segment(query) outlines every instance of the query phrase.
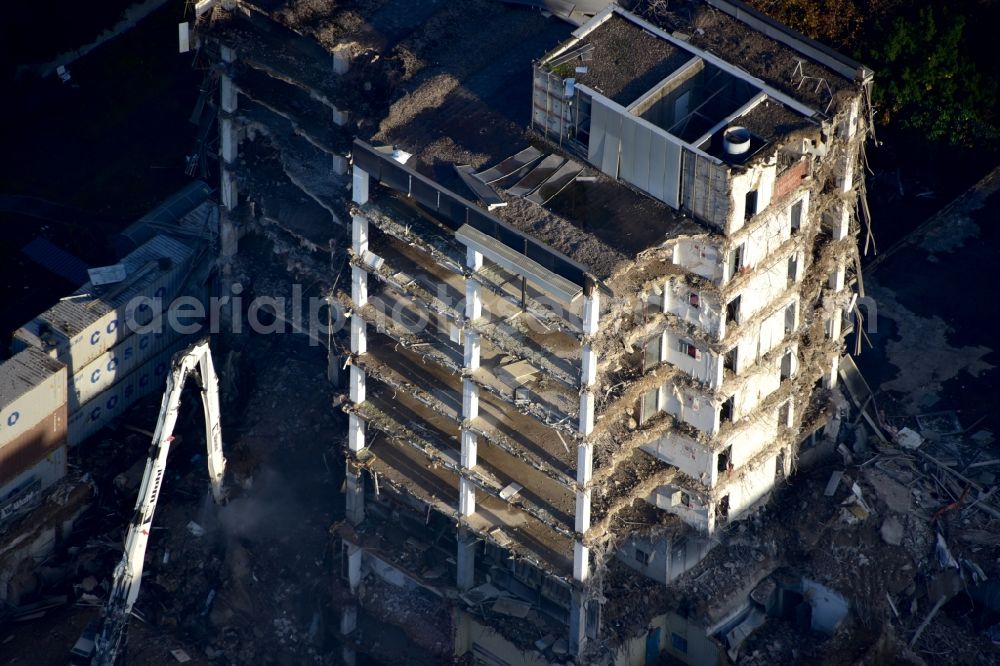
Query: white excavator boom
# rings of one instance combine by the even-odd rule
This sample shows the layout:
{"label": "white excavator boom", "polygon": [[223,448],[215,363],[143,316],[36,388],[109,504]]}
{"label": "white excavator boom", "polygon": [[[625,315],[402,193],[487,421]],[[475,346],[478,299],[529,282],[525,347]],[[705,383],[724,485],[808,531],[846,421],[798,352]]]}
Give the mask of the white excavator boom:
{"label": "white excavator boom", "polygon": [[122,559],[114,571],[112,587],[105,613],[102,629],[97,638],[94,662],[100,666],[111,666],[115,662],[125,634],[130,614],[139,592],[145,555],[154,513],[161,488],[184,385],[189,374],[197,367],[200,375],[201,392],[205,421],[208,471],[214,500],[219,503],[225,500],[223,482],[226,462],[223,453],[221,433],[218,381],[212,360],[209,341],[205,338],[174,356],[138,497],[134,513],[128,529]]}

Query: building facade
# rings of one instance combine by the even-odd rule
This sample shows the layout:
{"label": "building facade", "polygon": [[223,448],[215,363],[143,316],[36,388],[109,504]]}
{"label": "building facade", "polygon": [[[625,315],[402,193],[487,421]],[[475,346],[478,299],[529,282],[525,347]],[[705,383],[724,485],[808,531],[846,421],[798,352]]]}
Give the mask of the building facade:
{"label": "building facade", "polygon": [[[442,46],[441,72],[383,111],[345,91],[379,88],[378,48],[320,42],[326,63],[315,57],[298,74],[289,63],[318,51],[303,27],[280,48],[262,49],[288,27],[250,37],[222,21],[204,33],[219,40],[224,262],[235,255],[240,226],[248,215],[315,251],[324,234],[337,237],[348,267],[335,296],[350,322],[343,363],[348,368],[345,521],[335,527],[349,590],[341,627],[348,648],[366,649],[365,613],[404,627],[412,639],[439,656],[471,653],[484,662],[634,662],[663,649],[684,657],[661,633],[669,609],[649,602],[647,631],[625,635],[602,591],[614,569],[668,584],[700,561],[729,525],[753,513],[794,469],[799,447],[827,423],[855,296],[863,147],[867,132],[871,71],[731,1],[690,2],[689,20],[660,26],[611,4],[567,34],[527,10],[504,9],[497,22],[519,32],[519,40],[500,39],[484,24],[475,49]],[[399,594],[437,620],[432,628],[377,601]],[[308,204],[310,216],[295,217],[276,184],[283,182]],[[252,3],[235,3],[244,27],[264,20]],[[269,97],[268,86],[291,89],[303,102],[285,109],[292,96]],[[704,662],[715,644],[707,635],[690,661]],[[382,38],[415,48],[386,21]],[[305,108],[333,109],[327,130]],[[350,200],[338,203],[330,185],[346,181]],[[310,181],[305,154],[330,178]],[[266,142],[278,156],[254,162]],[[344,148],[344,133],[365,137]],[[419,624],[438,639],[416,636]]]}

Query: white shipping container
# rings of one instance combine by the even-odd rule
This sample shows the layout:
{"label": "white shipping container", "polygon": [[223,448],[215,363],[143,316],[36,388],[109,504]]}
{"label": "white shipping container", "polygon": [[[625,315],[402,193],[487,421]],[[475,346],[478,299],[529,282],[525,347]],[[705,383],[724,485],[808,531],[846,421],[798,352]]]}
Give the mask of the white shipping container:
{"label": "white shipping container", "polygon": [[105,390],[165,349],[180,336],[161,318],[160,322],[152,324],[149,332],[133,334],[100,356],[72,377],[68,389],[68,409],[71,414],[79,410],[81,406],[98,397]]}
{"label": "white shipping container", "polygon": [[165,383],[172,356],[190,342],[189,337],[182,337],[167,345],[165,350],[155,356],[149,361],[104,391],[77,411],[70,414],[67,441],[70,446],[75,446],[107,425],[140,398],[154,392],[161,393],[165,390]]}
{"label": "white shipping container", "polygon": [[26,433],[67,402],[67,370],[64,365],[35,348],[30,348],[21,351],[0,365],[0,448]]}
{"label": "white shipping container", "polygon": [[37,506],[48,489],[65,477],[67,469],[67,446],[62,446],[50,453],[44,458],[0,487],[0,524]]}
{"label": "white shipping container", "polygon": [[179,291],[188,273],[193,250],[179,240],[161,235],[151,239],[122,260],[129,277],[122,283],[96,288],[89,282],[74,293],[74,298],[64,299],[14,333],[15,347],[35,346],[68,365],[72,374],[82,368],[132,333],[127,323],[132,320],[140,324],[150,322],[154,313],[148,304],[136,305],[137,299],[160,298],[164,312]]}

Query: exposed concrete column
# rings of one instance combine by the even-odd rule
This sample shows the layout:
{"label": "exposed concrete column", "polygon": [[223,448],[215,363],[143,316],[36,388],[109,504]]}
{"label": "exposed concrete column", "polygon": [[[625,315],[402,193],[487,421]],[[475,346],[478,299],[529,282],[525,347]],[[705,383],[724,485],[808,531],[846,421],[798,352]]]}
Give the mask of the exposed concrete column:
{"label": "exposed concrete column", "polygon": [[348,521],[353,525],[358,525],[363,521],[365,516],[364,495],[364,486],[361,472],[352,461],[346,461],[345,480],[345,514]]}
{"label": "exposed concrete column", "polygon": [[357,594],[362,578],[362,560],[363,552],[360,547],[352,543],[347,543],[346,551],[345,555],[348,561],[348,578],[350,593]]}
{"label": "exposed concrete column", "polygon": [[346,74],[350,70],[351,54],[349,45],[341,44],[334,47],[333,54],[332,68],[334,73],[338,75]]}
{"label": "exposed concrete column", "polygon": [[846,270],[845,266],[842,262],[838,262],[838,264],[834,270],[830,274],[828,281],[828,285],[831,290],[835,292],[839,292],[843,290],[845,286]]}
{"label": "exposed concrete column", "polygon": [[369,250],[369,221],[364,215],[352,215],[352,248],[355,253],[360,256]]}
{"label": "exposed concrete column", "polygon": [[578,431],[581,436],[577,451],[575,513],[574,529],[578,536],[574,543],[573,564],[573,578],[577,585],[573,592],[570,611],[570,650],[575,654],[581,654],[586,640],[586,595],[583,588],[590,575],[590,548],[583,543],[583,536],[591,526],[591,490],[588,486],[592,479],[593,471],[593,444],[586,439],[593,432],[595,416],[595,395],[593,390],[596,382],[597,355],[589,339],[598,332],[600,305],[600,293],[598,287],[589,278],[585,286],[581,329],[584,341],[581,353],[581,386]]}
{"label": "exposed concrete column", "polygon": [[837,383],[839,368],[839,355],[834,355],[831,362],[831,370],[823,377],[823,384],[825,388],[831,389],[835,387]]}
{"label": "exposed concrete column", "polygon": [[356,404],[364,403],[366,399],[366,373],[358,365],[352,365],[350,369],[350,400]]}
{"label": "exposed concrete column", "polygon": [[837,175],[837,184],[841,191],[845,193],[852,191],[854,183],[854,175],[855,167],[854,156],[848,150],[844,157],[843,163],[839,167]]}
{"label": "exposed concrete column", "polygon": [[597,363],[597,355],[590,344],[584,344],[581,354],[581,385],[587,387],[593,386],[596,381]]}
{"label": "exposed concrete column", "polygon": [[[461,516],[466,517],[473,515],[476,510],[475,485],[468,479],[463,476],[460,480],[459,497],[459,510]],[[463,442],[464,440],[464,434],[463,432]]]}
{"label": "exposed concrete column", "polygon": [[[353,357],[361,356],[367,352],[367,331],[365,321],[356,313],[351,316],[351,332],[350,347]],[[357,453],[366,447],[365,421],[356,413],[351,413],[349,417],[348,432],[348,447],[350,452]],[[350,399],[355,406],[363,403],[366,398],[366,376],[364,370],[355,364],[350,367]],[[359,308],[367,304],[367,273],[359,267],[352,267],[352,300],[355,308]],[[352,219],[352,247],[357,252],[359,248],[367,248],[368,222],[364,216],[354,215]]]}
{"label": "exposed concrete column", "polygon": [[368,301],[367,278],[367,274],[365,270],[357,266],[352,266],[352,300],[354,305],[359,308],[367,305]]}
{"label": "exposed concrete column", "polygon": [[[464,345],[463,372],[466,376],[463,380],[463,420],[466,425],[479,416],[479,386],[468,376],[480,367],[481,340],[479,333],[466,325],[464,329]],[[471,324],[482,318],[482,300],[481,285],[470,277],[466,277],[465,282],[466,299],[465,312],[466,324]],[[461,434],[461,466],[464,471],[471,471],[477,465],[478,453],[477,436],[464,425]],[[460,480],[459,507],[460,515],[467,517],[476,512],[475,485],[468,479],[463,476]],[[474,552],[465,550],[460,538],[458,559],[471,558],[468,564],[469,571],[459,570],[459,587],[463,586],[463,576],[471,576],[471,570],[474,566]],[[481,270],[483,263],[482,254],[468,248],[467,253],[467,266],[471,272]]]}
{"label": "exposed concrete column", "polygon": [[[238,139],[231,118],[227,116],[238,109],[238,91],[228,73],[228,66],[236,60],[235,52],[230,47],[220,46],[221,56],[224,68],[220,84],[220,143],[223,147],[221,154],[222,159],[220,171],[220,201],[222,205],[219,223],[220,253],[220,266],[223,277],[229,278],[232,273],[232,261],[238,252],[239,230],[228,213],[234,210],[238,204],[238,188],[236,179],[229,166],[236,156]],[[225,321],[231,321],[229,314],[230,305],[226,305]]]}
{"label": "exposed concrete column", "polygon": [[482,314],[482,286],[475,280],[467,277],[466,282],[466,295],[465,314],[467,319],[471,322],[475,322],[481,318]]}
{"label": "exposed concrete column", "polygon": [[477,540],[467,527],[462,526],[459,530],[457,556],[457,587],[461,590],[468,590],[475,586],[475,551]]}
{"label": "exposed concrete column", "polygon": [[224,72],[220,79],[220,107],[223,112],[229,114],[236,112],[238,108],[238,90],[229,74]]}
{"label": "exposed concrete column", "polygon": [[832,240],[835,242],[843,239],[849,234],[850,230],[851,212],[846,203],[840,203],[836,208],[835,212],[831,213]]}
{"label": "exposed concrete column", "polygon": [[474,331],[466,330],[465,335],[464,360],[464,367],[471,371],[475,371],[480,367],[481,347],[481,341],[480,334]]}
{"label": "exposed concrete column", "polygon": [[357,453],[364,449],[366,444],[365,424],[363,419],[355,413],[349,414],[348,433],[348,449],[353,453]]}
{"label": "exposed concrete column", "polygon": [[580,397],[580,413],[579,417],[578,432],[585,437],[593,432],[594,424],[595,396],[590,387],[584,387]]}
{"label": "exposed concrete column", "polygon": [[[356,605],[352,604],[344,604],[341,609],[340,632],[343,637],[348,638],[357,630],[358,622],[358,609]],[[342,660],[345,666],[355,666],[357,662],[356,650],[352,647],[350,641],[345,640],[342,649]]]}
{"label": "exposed concrete column", "polygon": [[369,196],[369,184],[370,178],[368,173],[356,165],[353,167],[352,186],[352,201],[357,204],[363,204],[368,202]]}
{"label": "exposed concrete column", "polygon": [[[220,92],[220,155],[222,162],[220,173],[220,196],[225,210],[232,211],[238,204],[238,191],[235,178],[229,167],[236,159],[238,152],[238,137],[234,123],[230,115],[237,110],[238,100],[237,90],[228,74],[224,73],[221,81]],[[235,52],[230,47],[221,46],[221,59],[227,69],[236,59]]]}

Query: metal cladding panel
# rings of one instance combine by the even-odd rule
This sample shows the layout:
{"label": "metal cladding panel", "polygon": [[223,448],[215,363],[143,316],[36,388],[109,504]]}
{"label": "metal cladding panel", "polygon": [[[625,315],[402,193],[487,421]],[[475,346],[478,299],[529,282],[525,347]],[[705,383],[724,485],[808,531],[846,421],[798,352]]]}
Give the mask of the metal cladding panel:
{"label": "metal cladding panel", "polygon": [[588,151],[588,161],[599,168],[604,173],[614,178],[618,178],[619,154],[621,146],[622,113],[616,104],[613,108],[614,103],[595,95],[592,99],[591,117],[590,140]]}
{"label": "metal cladding panel", "polygon": [[46,491],[65,477],[67,470],[67,447],[62,444],[39,461],[25,470],[7,478],[5,470],[0,470],[0,524],[29,510],[37,505]]}
{"label": "metal cladding panel", "polygon": [[681,168],[681,144],[660,129],[637,117],[626,115],[622,122],[621,137],[620,178],[657,198],[675,209],[679,207]]}
{"label": "metal cladding panel", "polygon": [[[140,298],[161,298],[165,308],[177,294],[184,280],[193,252],[192,248],[177,240],[163,235],[153,238],[122,260],[128,274],[136,277],[126,285],[110,285],[105,291],[105,297],[85,298],[95,290],[89,282],[73,294],[82,297],[61,301],[18,330],[15,335],[20,345],[37,347],[70,366],[70,372],[75,372],[128,336],[131,330],[125,325],[130,315],[139,323],[149,322],[153,315],[152,309],[147,306],[136,310],[134,300]],[[165,258],[172,263],[166,271],[151,265]],[[48,341],[42,339],[44,329],[52,335]]]}
{"label": "metal cladding panel", "polygon": [[186,337],[182,337],[167,345],[166,349],[155,356],[149,361],[116,383],[69,416],[68,442],[69,446],[75,446],[107,425],[140,398],[151,393],[164,390],[173,354],[184,347],[190,340]]}
{"label": "metal cladding panel", "polygon": [[32,347],[20,352],[0,366],[0,448],[16,440],[61,407],[65,409],[67,400],[67,371],[64,365]]}
{"label": "metal cladding panel", "polygon": [[619,171],[620,178],[646,192],[650,192],[650,168],[649,159],[652,137],[652,132],[646,127],[637,122],[632,117],[626,117],[623,121],[621,135],[621,153]]}
{"label": "metal cladding panel", "polygon": [[[651,174],[665,174],[667,169],[666,143],[664,137],[654,134],[651,136],[649,169]],[[647,191],[653,196],[662,201],[666,195],[664,184],[664,179],[661,177],[655,177],[651,175],[649,179],[649,188]],[[678,169],[678,179],[680,174]]]}
{"label": "metal cladding panel", "polygon": [[67,412],[64,404],[14,439],[0,447],[0,483],[4,483],[25,471],[67,442]]}
{"label": "metal cladding panel", "polygon": [[161,318],[159,324],[153,324],[150,332],[133,334],[91,362],[71,378],[68,389],[68,408],[71,413],[77,410],[111,386],[119,379],[124,377],[167,348],[179,335]]}

